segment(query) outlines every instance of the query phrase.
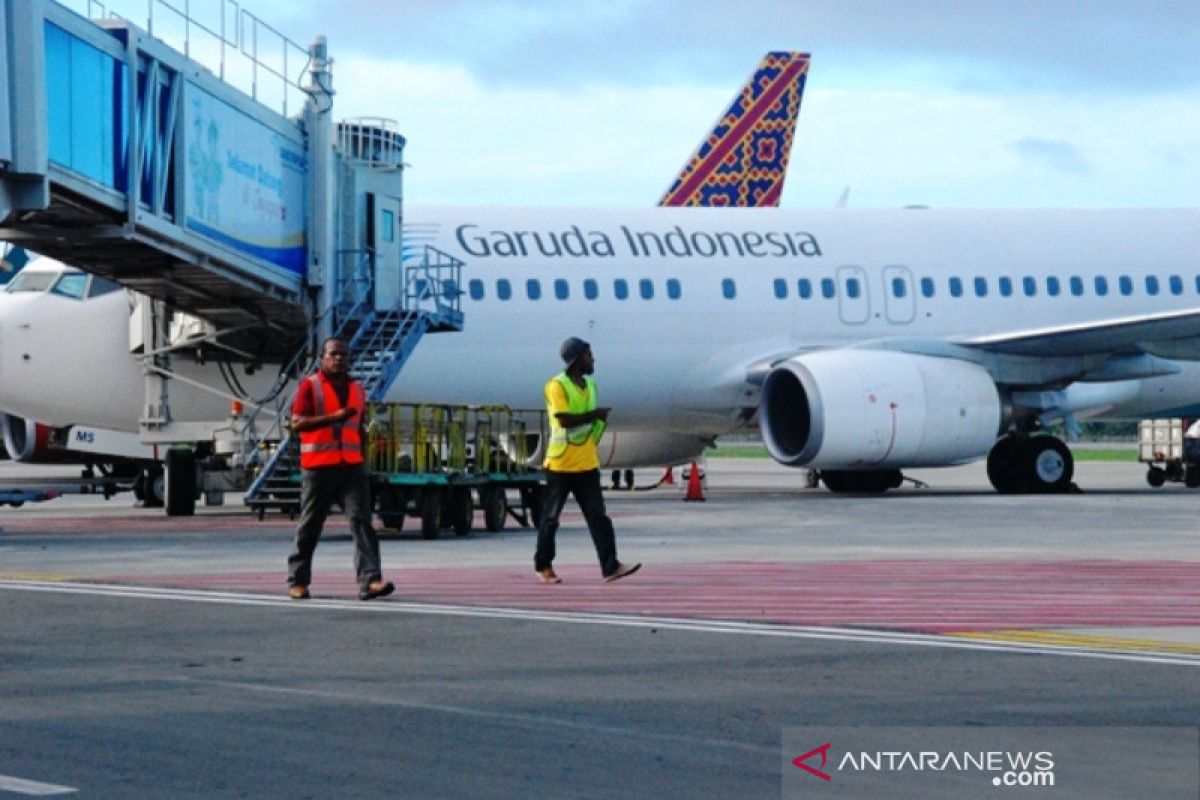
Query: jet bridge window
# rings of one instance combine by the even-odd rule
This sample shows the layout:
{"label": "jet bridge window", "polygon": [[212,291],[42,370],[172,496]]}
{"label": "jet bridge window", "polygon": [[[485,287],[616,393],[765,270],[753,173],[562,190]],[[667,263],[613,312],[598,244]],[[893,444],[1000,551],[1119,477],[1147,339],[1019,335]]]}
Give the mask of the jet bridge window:
{"label": "jet bridge window", "polygon": [[951,295],[956,298],[961,297],[963,293],[963,286],[961,278],[957,277],[951,277],[949,280],[949,290]]}
{"label": "jet bridge window", "polygon": [[478,279],[471,279],[468,284],[469,294],[472,300],[478,301],[483,299],[484,295],[484,285],[482,280]]}
{"label": "jet bridge window", "polygon": [[671,278],[673,279],[668,279],[666,284],[668,297],[673,300],[678,300],[681,296],[681,285],[678,279]]}
{"label": "jet bridge window", "polygon": [[554,280],[554,290],[556,298],[560,300],[568,300],[570,294],[568,281],[560,278]]}
{"label": "jet bridge window", "polygon": [[651,279],[639,279],[639,291],[642,298],[648,300],[653,299],[654,293],[653,283]]}
{"label": "jet bridge window", "polygon": [[1037,286],[1036,279],[1031,276],[1024,276],[1022,279],[1022,284],[1023,292],[1026,296],[1031,297],[1036,296],[1037,292]]}
{"label": "jet bridge window", "polygon": [[508,279],[498,279],[496,288],[497,296],[500,300],[506,301],[511,299],[512,293],[511,285]]}
{"label": "jet bridge window", "polygon": [[1159,295],[1160,285],[1157,276],[1150,275],[1145,277],[1145,285],[1147,294],[1153,296]]}
{"label": "jet bridge window", "polygon": [[1122,295],[1127,296],[1131,295],[1133,291],[1133,283],[1131,278],[1126,275],[1121,275],[1118,280],[1120,292]]}
{"label": "jet bridge window", "polygon": [[526,287],[527,295],[530,300],[539,300],[541,296],[541,291],[540,280],[531,278],[526,280]]}
{"label": "jet bridge window", "polygon": [[1177,275],[1171,275],[1168,280],[1171,293],[1177,296],[1182,295],[1184,290],[1183,281],[1181,277]]}
{"label": "jet bridge window", "polygon": [[616,299],[623,300],[627,299],[629,294],[628,285],[626,279],[614,279],[614,295]]}
{"label": "jet bridge window", "polygon": [[773,284],[775,297],[779,299],[785,299],[788,294],[788,288],[787,281],[782,278],[775,278]]}
{"label": "jet bridge window", "polygon": [[932,298],[935,293],[935,285],[933,279],[928,277],[923,277],[920,281],[922,295],[926,298]]}
{"label": "jet bridge window", "polygon": [[1107,279],[1103,276],[1096,276],[1094,283],[1097,296],[1107,296],[1109,288]]}
{"label": "jet bridge window", "polygon": [[1013,284],[1011,278],[1007,276],[1003,276],[998,279],[998,286],[1001,296],[1006,297],[1012,296],[1013,292]]}
{"label": "jet bridge window", "polygon": [[89,276],[84,273],[68,273],[62,275],[51,290],[51,293],[75,299],[82,299],[85,294],[87,281]]}
{"label": "jet bridge window", "polygon": [[1084,295],[1084,284],[1082,279],[1078,276],[1071,276],[1069,281],[1070,285],[1071,294],[1076,297]]}
{"label": "jet bridge window", "polygon": [[988,293],[988,288],[987,279],[981,275],[974,278],[974,290],[976,296],[982,298],[987,297]]}
{"label": "jet bridge window", "polygon": [[589,300],[596,300],[598,297],[598,286],[595,280],[590,278],[584,280],[583,284],[584,294],[585,298]]}
{"label": "jet bridge window", "polygon": [[93,276],[88,291],[88,297],[92,298],[115,292],[122,287],[115,282],[101,276]]}
{"label": "jet bridge window", "polygon": [[724,278],[722,281],[722,290],[723,296],[727,299],[734,299],[736,296],[736,284],[734,280],[730,278]]}
{"label": "jet bridge window", "polygon": [[1059,296],[1061,293],[1061,284],[1058,278],[1053,276],[1051,276],[1046,278],[1046,284],[1047,292],[1050,296],[1055,297]]}

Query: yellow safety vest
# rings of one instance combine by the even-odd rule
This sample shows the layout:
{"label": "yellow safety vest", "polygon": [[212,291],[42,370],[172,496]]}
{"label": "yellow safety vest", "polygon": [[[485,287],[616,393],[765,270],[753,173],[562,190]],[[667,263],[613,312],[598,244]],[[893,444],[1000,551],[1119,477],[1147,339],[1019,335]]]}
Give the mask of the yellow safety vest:
{"label": "yellow safety vest", "polygon": [[[569,445],[584,445],[589,438],[598,443],[607,424],[600,420],[564,429],[553,410],[548,406],[550,434],[547,450],[547,458],[557,458],[564,453]],[[566,394],[571,414],[582,414],[595,410],[597,406],[597,392],[594,380],[590,377],[586,377],[586,391],[580,389],[566,373],[562,372],[553,378],[562,385]]]}

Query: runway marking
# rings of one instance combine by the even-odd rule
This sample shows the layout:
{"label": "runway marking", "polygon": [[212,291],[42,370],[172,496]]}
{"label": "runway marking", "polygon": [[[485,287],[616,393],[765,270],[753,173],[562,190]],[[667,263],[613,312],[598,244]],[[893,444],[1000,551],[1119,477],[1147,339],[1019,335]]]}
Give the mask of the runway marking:
{"label": "runway marking", "polygon": [[57,573],[19,572],[10,572],[0,571],[0,580],[29,581],[41,581],[45,582],[56,581],[69,581],[73,577],[67,574]]}
{"label": "runway marking", "polygon": [[0,775],[0,791],[32,796],[50,796],[78,792],[76,788],[40,782],[4,775]]}
{"label": "runway marking", "polygon": [[447,616],[563,624],[583,624],[717,634],[853,642],[999,653],[1054,656],[1200,667],[1200,655],[1128,651],[1121,649],[1090,649],[1074,645],[996,640],[989,640],[985,634],[972,638],[878,630],[646,616],[607,613],[537,610],[475,606],[456,606],[385,600],[366,603],[357,600],[319,599],[297,602],[284,597],[214,591],[125,586],[104,584],[48,583],[0,580],[0,589],[49,593],[284,608],[306,613],[327,611]]}
{"label": "runway marking", "polygon": [[1028,630],[1014,630],[1010,631],[969,632],[953,633],[948,635],[970,639],[1028,643],[1127,651],[1140,651],[1200,655],[1200,645],[1167,642],[1148,639]]}

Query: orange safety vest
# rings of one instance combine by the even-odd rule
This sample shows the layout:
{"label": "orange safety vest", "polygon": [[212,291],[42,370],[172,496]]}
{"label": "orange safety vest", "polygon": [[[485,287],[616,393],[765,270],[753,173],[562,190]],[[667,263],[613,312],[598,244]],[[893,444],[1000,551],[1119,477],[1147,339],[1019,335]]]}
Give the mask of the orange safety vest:
{"label": "orange safety vest", "polygon": [[[344,422],[320,427],[300,432],[301,468],[306,469],[362,464],[363,459],[360,429],[361,416],[365,407],[365,394],[360,384],[351,379],[348,398],[349,405],[356,409],[356,413]],[[342,408],[334,387],[319,369],[318,372],[308,378],[312,388],[316,416],[322,416]]]}

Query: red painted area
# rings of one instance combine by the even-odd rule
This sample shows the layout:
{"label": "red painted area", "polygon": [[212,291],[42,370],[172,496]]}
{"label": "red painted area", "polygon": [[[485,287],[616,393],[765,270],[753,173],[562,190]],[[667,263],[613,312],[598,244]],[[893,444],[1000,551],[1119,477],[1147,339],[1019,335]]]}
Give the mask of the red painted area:
{"label": "red painted area", "polygon": [[[645,565],[639,574],[618,583],[604,584],[595,565],[555,565],[565,583],[552,586],[538,584],[531,568],[498,567],[409,569],[387,568],[387,577],[398,585],[394,599],[435,604],[468,605],[542,610],[596,612],[816,626],[847,626],[941,633],[1015,628],[1200,626],[1200,563],[1137,561],[880,561],[794,564],[758,562]],[[283,595],[285,589],[282,565],[278,573],[111,578],[126,583]],[[316,597],[347,598],[355,595],[353,576],[347,572],[317,572],[312,589]]]}

